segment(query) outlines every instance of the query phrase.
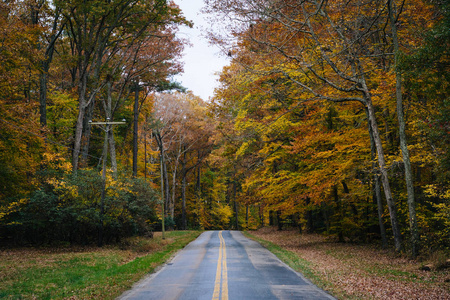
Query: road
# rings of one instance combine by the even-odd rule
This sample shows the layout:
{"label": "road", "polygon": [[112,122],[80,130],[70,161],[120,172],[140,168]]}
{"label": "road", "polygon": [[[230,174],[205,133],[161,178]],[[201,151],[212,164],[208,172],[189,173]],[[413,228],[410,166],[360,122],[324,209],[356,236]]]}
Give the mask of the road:
{"label": "road", "polygon": [[203,233],[180,252],[169,262],[157,272],[142,280],[131,290],[123,294],[119,299],[148,299],[169,300],[174,299],[191,300],[249,300],[256,299],[260,300],[283,299],[335,299],[309,282],[300,274],[294,271],[258,243],[247,238],[237,231],[210,231]]}

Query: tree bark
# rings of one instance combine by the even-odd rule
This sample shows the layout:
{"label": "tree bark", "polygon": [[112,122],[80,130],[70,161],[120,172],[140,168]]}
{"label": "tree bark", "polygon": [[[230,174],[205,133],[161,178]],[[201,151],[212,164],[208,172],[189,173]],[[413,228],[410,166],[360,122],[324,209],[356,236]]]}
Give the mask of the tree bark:
{"label": "tree bark", "polygon": [[182,163],[182,187],[181,191],[182,203],[182,230],[186,230],[187,228],[186,209],[186,153],[184,153]]}
{"label": "tree bark", "polygon": [[237,184],[235,180],[233,180],[233,199],[234,203],[235,217],[235,229],[238,230],[239,230],[238,210],[238,205],[236,197],[237,193]]}
{"label": "tree bark", "polygon": [[[374,173],[373,176],[373,196],[375,197],[377,205],[378,218],[380,231],[381,241],[383,249],[387,248],[387,239],[386,232],[382,216],[383,216],[383,204],[381,195],[380,178],[378,174],[378,170],[377,165],[374,161],[376,157],[376,149],[374,141],[372,127],[368,124],[370,140],[371,150],[372,169]],[[368,112],[366,108],[366,113],[368,117]]]}
{"label": "tree bark", "polygon": [[134,110],[134,116],[133,137],[133,168],[132,175],[135,179],[137,176],[137,171],[138,149],[138,127],[139,105],[139,84],[137,81],[135,84],[135,89]]}
{"label": "tree bark", "polygon": [[164,205],[165,207],[164,192],[164,186],[163,173],[163,169],[164,153],[163,148],[160,148],[160,175],[161,197],[162,202],[161,205],[161,209],[162,229],[162,239],[165,239],[165,210]]}
{"label": "tree bark", "polygon": [[47,100],[47,87],[49,64],[42,62],[42,69],[39,80],[39,88],[40,118],[40,123],[42,127],[46,126],[47,124],[46,108]]}
{"label": "tree bark", "polygon": [[174,211],[176,192],[176,186],[177,168],[177,162],[175,162],[175,164],[172,169],[172,194],[170,202],[170,214],[172,219],[174,219]]}
{"label": "tree bark", "polygon": [[87,80],[86,76],[83,76],[80,80],[78,90],[79,88],[79,100],[78,115],[75,132],[74,143],[74,147],[72,161],[72,165],[73,173],[76,174],[78,169],[80,149],[81,149],[81,145],[83,129],[83,125],[84,125],[83,121],[85,113],[86,105],[86,100],[85,96]]}
{"label": "tree bark", "polygon": [[248,231],[249,225],[249,206],[247,203],[246,208],[246,228]]}
{"label": "tree bark", "polygon": [[170,192],[169,179],[168,177],[167,162],[165,158],[164,161],[163,168],[164,172],[165,190],[166,204],[165,202],[166,216],[168,216],[168,212],[170,197]]}
{"label": "tree bark", "polygon": [[399,126],[399,132],[400,144],[404,165],[405,178],[408,197],[407,203],[408,201],[409,218],[411,237],[411,245],[412,257],[416,258],[419,252],[419,246],[420,240],[416,216],[414,187],[409,152],[407,146],[407,142],[405,130],[405,123],[402,99],[402,79],[400,71],[398,70],[399,56],[399,46],[395,13],[394,10],[394,0],[388,0],[389,21],[390,21],[394,50],[395,69],[396,77],[396,94],[397,114]]}
{"label": "tree bark", "polygon": [[401,235],[398,222],[397,214],[397,210],[394,198],[393,199],[389,181],[384,154],[376,120],[374,108],[370,98],[366,93],[366,105],[368,114],[369,122],[370,127],[371,125],[375,145],[377,153],[378,163],[381,174],[381,179],[385,195],[389,210],[392,229],[393,231],[395,251],[400,252],[402,248],[402,242]]}
{"label": "tree bark", "polygon": [[334,185],[333,188],[333,196],[336,207],[338,218],[339,218],[338,223],[338,240],[341,244],[342,243],[344,242],[344,238],[342,226],[343,210],[339,196],[338,192],[338,188],[337,185]]}

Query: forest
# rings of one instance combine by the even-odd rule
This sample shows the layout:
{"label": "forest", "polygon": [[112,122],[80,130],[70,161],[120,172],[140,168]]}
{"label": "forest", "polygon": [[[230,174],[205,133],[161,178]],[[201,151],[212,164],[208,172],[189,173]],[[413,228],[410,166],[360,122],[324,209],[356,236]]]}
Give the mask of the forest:
{"label": "forest", "polygon": [[201,99],[172,79],[183,70],[182,51],[190,42],[176,35],[181,26],[193,26],[176,4],[165,0],[10,0],[0,3],[0,245],[97,244],[114,243],[125,237],[151,234],[162,229],[221,229],[250,230],[269,225],[282,229],[295,227],[300,233],[321,233],[341,242],[373,243],[416,257],[419,253],[450,249],[450,213],[449,94],[450,4],[445,0],[336,0],[206,0],[204,11],[216,16],[208,35],[211,42],[222,48],[231,63],[220,72],[219,84],[212,99]]}

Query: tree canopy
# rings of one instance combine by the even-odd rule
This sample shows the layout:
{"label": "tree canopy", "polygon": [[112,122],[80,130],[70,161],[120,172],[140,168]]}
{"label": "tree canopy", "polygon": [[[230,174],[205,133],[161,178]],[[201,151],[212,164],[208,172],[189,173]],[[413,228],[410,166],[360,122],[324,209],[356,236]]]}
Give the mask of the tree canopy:
{"label": "tree canopy", "polygon": [[207,0],[205,10],[217,17],[208,35],[230,58],[230,64],[223,69],[213,97],[208,103],[172,80],[174,75],[182,71],[182,51],[187,42],[177,36],[179,26],[193,26],[172,1],[120,0],[74,1],[14,0],[0,3],[0,178],[0,241],[20,244],[64,241],[74,243],[113,242],[125,236],[161,229],[163,219],[168,228],[231,229],[253,229],[267,225],[298,228],[300,232],[315,232],[328,235],[341,242],[376,242],[413,255],[439,248],[449,250],[450,179],[449,132],[449,5],[446,1],[374,0],[365,1]]}

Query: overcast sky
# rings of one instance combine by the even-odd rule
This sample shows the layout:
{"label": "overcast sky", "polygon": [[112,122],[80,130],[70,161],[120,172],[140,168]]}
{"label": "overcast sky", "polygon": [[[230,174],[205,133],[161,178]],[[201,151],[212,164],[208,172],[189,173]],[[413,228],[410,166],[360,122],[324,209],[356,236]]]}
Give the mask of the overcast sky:
{"label": "overcast sky", "polygon": [[218,86],[218,77],[215,73],[220,72],[225,65],[228,65],[229,61],[221,54],[219,48],[209,45],[205,37],[202,37],[202,33],[208,25],[200,11],[204,5],[203,0],[173,0],[182,10],[185,17],[189,20],[194,22],[194,28],[182,27],[180,33],[181,36],[189,39],[193,47],[186,47],[183,58],[184,64],[184,73],[175,77],[175,81],[181,82],[183,86],[192,91],[195,95],[199,96],[204,100],[208,100],[213,94],[214,88]]}

